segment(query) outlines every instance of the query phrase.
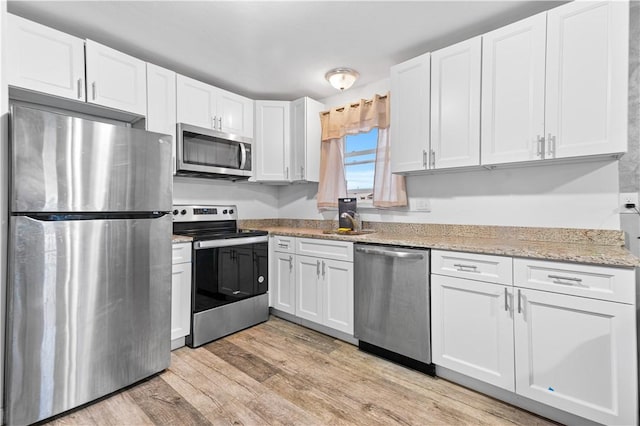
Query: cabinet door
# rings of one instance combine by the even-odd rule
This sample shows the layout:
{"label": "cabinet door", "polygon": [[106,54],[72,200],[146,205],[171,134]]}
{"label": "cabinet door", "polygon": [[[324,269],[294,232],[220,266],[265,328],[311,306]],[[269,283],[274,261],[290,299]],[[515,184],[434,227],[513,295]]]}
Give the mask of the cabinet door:
{"label": "cabinet door", "polygon": [[289,181],[289,165],[290,103],[282,101],[256,101],[256,139],[255,143],[256,161],[256,181]]}
{"label": "cabinet door", "polygon": [[321,268],[321,260],[317,258],[306,256],[298,256],[296,258],[295,268],[296,276],[296,305],[295,310],[296,316],[321,324],[323,316],[322,311],[323,302],[322,297],[322,286],[320,270]]}
{"label": "cabinet door", "polygon": [[254,123],[254,109],[253,100],[221,89],[216,89],[216,116],[219,121],[217,129],[228,133],[253,138],[254,134],[253,121]]}
{"label": "cabinet door", "polygon": [[295,287],[295,264],[294,255],[287,253],[275,252],[272,264],[274,270],[273,279],[273,284],[270,286],[272,306],[279,310],[295,315],[296,298]]}
{"label": "cabinet door", "polygon": [[176,73],[149,63],[147,63],[147,109],[146,128],[150,131],[171,135],[173,142],[173,148],[172,165],[173,175],[176,171]]}
{"label": "cabinet door", "polygon": [[84,41],[80,39],[14,15],[8,13],[7,18],[8,29],[7,38],[7,79],[9,85],[24,88],[70,99],[85,101],[84,64]]}
{"label": "cabinet door", "polygon": [[481,118],[481,164],[495,164],[539,159],[543,158],[542,139],[544,132],[546,13],[542,13],[488,33],[482,36],[482,95]]}
{"label": "cabinet door", "polygon": [[638,405],[635,319],[635,306],[611,302],[525,289],[516,289],[515,334],[516,374],[516,393],[540,402],[603,424],[637,424]]}
{"label": "cabinet door", "polygon": [[322,259],[321,272],[323,280],[323,291],[324,289],[323,301],[324,325],[337,330],[353,335],[354,329],[354,278],[353,263],[347,262]]}
{"label": "cabinet door", "polygon": [[[306,135],[306,122],[307,118],[306,111],[306,102],[307,98],[301,98],[291,103],[291,121],[290,144],[291,181],[300,181],[305,180]],[[318,157],[320,150],[318,146]]]}
{"label": "cabinet door", "polygon": [[431,168],[440,169],[444,168],[480,165],[480,98],[481,68],[481,37],[477,37],[431,53]]}
{"label": "cabinet door", "polygon": [[508,390],[514,391],[514,368],[512,287],[444,276],[432,275],[431,281],[432,337],[433,363]]}
{"label": "cabinet door", "polygon": [[147,112],[146,97],[146,63],[138,59],[90,40],[86,40],[86,63],[87,85],[88,92],[87,101],[91,103],[126,111],[145,116]]}
{"label": "cabinet door", "polygon": [[183,337],[190,333],[191,303],[191,263],[182,263],[178,264],[174,264],[172,268],[172,282],[171,305],[171,341]]}
{"label": "cabinet door", "polygon": [[208,128],[216,128],[217,124],[215,116],[216,100],[214,87],[201,82],[178,74],[176,78],[177,112],[177,122]]}
{"label": "cabinet door", "polygon": [[391,155],[391,169],[393,173],[426,170],[428,162],[430,105],[430,54],[428,53],[392,67],[390,72],[391,88],[391,118],[390,133]]}
{"label": "cabinet door", "polygon": [[320,113],[325,109],[323,104],[308,97],[304,97],[291,103],[291,176],[293,181],[298,181],[303,180],[309,182],[319,182],[319,169],[321,145],[321,136]]}
{"label": "cabinet door", "polygon": [[626,1],[603,1],[599,2],[575,2],[552,9],[548,13],[546,104],[546,122],[547,144],[547,156],[556,158],[626,151],[627,128],[629,5]]}

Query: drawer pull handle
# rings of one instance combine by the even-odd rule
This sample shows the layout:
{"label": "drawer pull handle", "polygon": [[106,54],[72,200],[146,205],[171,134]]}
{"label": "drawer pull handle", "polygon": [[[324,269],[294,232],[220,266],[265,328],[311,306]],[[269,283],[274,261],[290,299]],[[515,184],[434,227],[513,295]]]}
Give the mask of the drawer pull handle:
{"label": "drawer pull handle", "polygon": [[473,271],[471,272],[478,272],[476,271],[478,267],[475,265],[457,264],[452,265],[457,268],[459,271],[463,271],[468,269],[472,269]]}
{"label": "drawer pull handle", "polygon": [[283,248],[288,248],[288,244],[284,243],[278,243],[278,247]]}
{"label": "drawer pull handle", "polygon": [[505,311],[507,311],[509,310],[508,303],[508,291],[506,287],[504,289],[505,294],[504,307]]}
{"label": "drawer pull handle", "polygon": [[548,278],[552,279],[555,282],[561,284],[567,284],[571,285],[570,283],[562,282],[565,281],[570,281],[576,283],[576,285],[582,282],[581,278],[572,277],[568,277],[557,275],[548,275]]}

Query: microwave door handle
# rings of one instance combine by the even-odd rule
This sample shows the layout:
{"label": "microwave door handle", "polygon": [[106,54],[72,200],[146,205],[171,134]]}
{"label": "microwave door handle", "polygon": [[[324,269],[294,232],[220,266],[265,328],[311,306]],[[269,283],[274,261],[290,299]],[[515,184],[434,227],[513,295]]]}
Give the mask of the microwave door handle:
{"label": "microwave door handle", "polygon": [[245,170],[245,168],[247,157],[247,153],[246,148],[244,143],[239,143],[240,147],[240,170]]}

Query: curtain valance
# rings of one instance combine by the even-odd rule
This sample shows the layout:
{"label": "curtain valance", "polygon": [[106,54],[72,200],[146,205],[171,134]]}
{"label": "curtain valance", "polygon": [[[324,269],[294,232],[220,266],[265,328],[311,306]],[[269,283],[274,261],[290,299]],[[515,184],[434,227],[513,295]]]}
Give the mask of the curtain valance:
{"label": "curtain valance", "polygon": [[331,109],[320,114],[322,130],[322,142],[341,138],[349,134],[355,134],[363,132],[368,132],[375,127],[382,129],[388,128],[390,123],[390,93],[383,95],[377,95],[372,99],[367,100],[361,99],[359,103],[351,103],[345,106]]}

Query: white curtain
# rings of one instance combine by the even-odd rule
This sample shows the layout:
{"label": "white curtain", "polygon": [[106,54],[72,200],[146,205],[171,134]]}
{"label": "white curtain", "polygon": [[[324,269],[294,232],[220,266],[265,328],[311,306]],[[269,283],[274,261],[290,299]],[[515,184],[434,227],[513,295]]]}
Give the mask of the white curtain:
{"label": "white curtain", "polygon": [[391,173],[390,155],[389,128],[378,129],[378,137],[376,153],[373,200],[374,207],[400,207],[407,206],[407,202],[406,185],[404,176],[396,175]]}
{"label": "white curtain", "polygon": [[317,201],[318,208],[338,207],[338,198],[343,198],[347,196],[346,181],[344,167],[344,137],[330,139],[321,143],[321,151],[319,181]]}

